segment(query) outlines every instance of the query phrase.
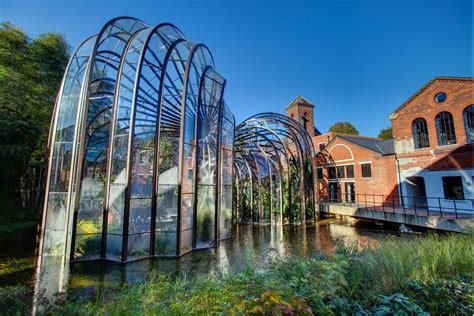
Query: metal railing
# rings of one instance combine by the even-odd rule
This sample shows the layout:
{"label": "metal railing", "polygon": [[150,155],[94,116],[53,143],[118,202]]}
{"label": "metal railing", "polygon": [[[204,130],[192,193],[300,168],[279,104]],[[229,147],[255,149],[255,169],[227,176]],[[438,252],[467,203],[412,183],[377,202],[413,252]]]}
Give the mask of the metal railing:
{"label": "metal railing", "polygon": [[352,194],[340,193],[335,197],[323,197],[319,198],[320,204],[336,204],[348,206],[357,206],[358,208],[370,210],[413,215],[428,216],[438,216],[446,218],[474,218],[474,199],[465,199],[459,200],[436,197],[422,197],[395,195],[359,194]]}

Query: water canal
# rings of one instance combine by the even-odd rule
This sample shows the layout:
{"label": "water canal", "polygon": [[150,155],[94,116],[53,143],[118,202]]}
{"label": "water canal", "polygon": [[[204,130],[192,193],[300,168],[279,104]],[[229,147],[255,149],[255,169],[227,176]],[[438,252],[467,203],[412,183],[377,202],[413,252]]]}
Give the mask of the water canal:
{"label": "water canal", "polygon": [[[259,269],[267,269],[273,260],[292,256],[305,257],[332,253],[339,243],[355,244],[359,247],[373,246],[382,239],[399,237],[398,231],[381,228],[369,223],[329,219],[318,221],[315,225],[303,226],[239,226],[234,231],[234,237],[220,243],[219,247],[190,253],[178,259],[146,259],[126,264],[92,261],[72,264],[68,285],[68,295],[86,295],[101,289],[120,286],[125,283],[139,282],[153,273],[162,272],[174,275],[186,274],[190,277],[208,275],[231,274],[239,272],[248,267]],[[34,252],[36,231],[32,230],[0,238],[0,313],[17,310],[16,304],[32,300],[34,284]]]}

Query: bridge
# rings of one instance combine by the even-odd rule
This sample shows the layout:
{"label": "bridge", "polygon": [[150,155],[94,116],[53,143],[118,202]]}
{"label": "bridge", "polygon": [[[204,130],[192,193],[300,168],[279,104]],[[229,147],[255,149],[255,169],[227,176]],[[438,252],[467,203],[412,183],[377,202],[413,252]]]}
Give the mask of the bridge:
{"label": "bridge", "polygon": [[435,197],[419,197],[391,195],[390,196],[369,194],[355,194],[347,195],[341,194],[341,196],[319,200],[319,210],[322,215],[331,216],[347,216],[351,217],[412,226],[444,231],[464,233],[472,232],[474,228],[474,199],[458,200],[451,200]]}

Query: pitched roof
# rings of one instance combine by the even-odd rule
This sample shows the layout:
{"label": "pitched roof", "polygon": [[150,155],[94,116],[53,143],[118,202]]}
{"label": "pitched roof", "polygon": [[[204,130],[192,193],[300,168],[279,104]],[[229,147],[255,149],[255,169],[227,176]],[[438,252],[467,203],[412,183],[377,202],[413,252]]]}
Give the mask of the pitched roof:
{"label": "pitched roof", "polygon": [[437,76],[432,79],[421,88],[407,100],[390,114],[388,117],[389,119],[393,119],[396,113],[413,101],[416,98],[429,88],[434,82],[439,80],[454,81],[463,81],[461,82],[469,81],[473,81],[474,83],[474,78],[472,77],[447,77]]}
{"label": "pitched roof", "polygon": [[376,138],[361,137],[357,137],[349,135],[339,135],[334,138],[340,138],[373,151],[381,154],[382,155],[389,155],[394,154],[394,150],[393,139],[383,140]]}
{"label": "pitched roof", "polygon": [[305,98],[301,96],[296,96],[285,108],[285,110],[289,110],[287,109],[295,104],[302,106],[306,106],[309,107],[314,108],[314,104],[313,104],[308,100]]}
{"label": "pitched roof", "polygon": [[322,134],[314,125],[314,136],[317,136],[322,135]]}

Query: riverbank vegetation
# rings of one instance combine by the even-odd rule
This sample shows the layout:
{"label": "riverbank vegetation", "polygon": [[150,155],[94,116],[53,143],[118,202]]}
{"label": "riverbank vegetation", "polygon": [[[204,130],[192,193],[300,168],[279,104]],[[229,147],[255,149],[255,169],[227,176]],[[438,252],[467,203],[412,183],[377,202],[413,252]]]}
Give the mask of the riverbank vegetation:
{"label": "riverbank vegetation", "polygon": [[378,247],[360,250],[357,246],[340,246],[333,254],[309,258],[295,258],[277,259],[268,270],[258,271],[249,267],[241,273],[225,276],[212,276],[189,278],[185,276],[174,278],[161,274],[154,275],[142,283],[91,294],[87,297],[70,297],[68,302],[50,307],[49,312],[61,314],[110,314],[114,315],[145,314],[278,314],[329,314],[344,315],[357,313],[361,315],[385,315],[389,314],[410,315],[427,313],[436,314],[472,314],[474,310],[473,278],[474,256],[472,236],[464,235],[449,235],[445,236],[429,235],[417,237],[394,238],[381,242]]}
{"label": "riverbank vegetation", "polygon": [[44,194],[44,170],[47,153],[46,149],[52,110],[54,106],[55,98],[68,60],[69,48],[64,36],[56,33],[41,34],[32,39],[20,28],[7,22],[0,22],[0,164],[2,172],[2,181],[0,181],[0,196],[2,203],[0,210],[0,235],[6,234],[30,228],[37,224],[41,207],[41,201]]}

